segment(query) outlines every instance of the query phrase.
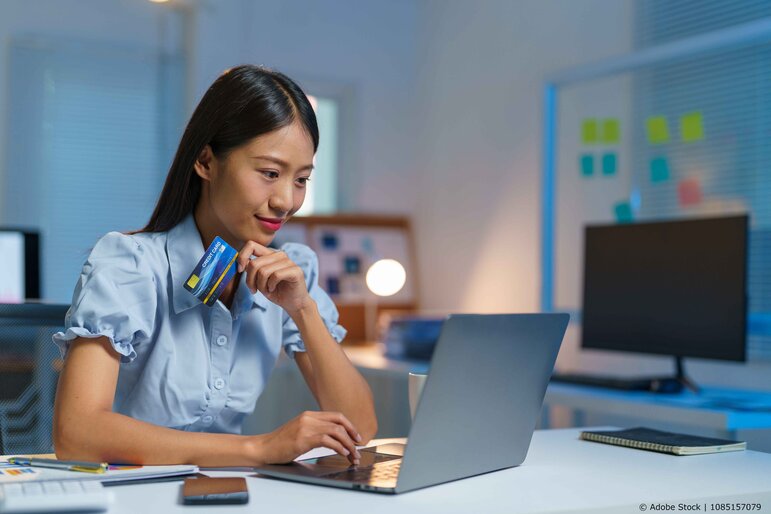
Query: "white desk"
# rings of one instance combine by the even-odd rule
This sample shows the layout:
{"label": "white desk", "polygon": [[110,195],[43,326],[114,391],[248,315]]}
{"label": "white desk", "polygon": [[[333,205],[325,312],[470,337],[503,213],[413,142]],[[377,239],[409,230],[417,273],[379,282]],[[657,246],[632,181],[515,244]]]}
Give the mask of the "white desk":
{"label": "white desk", "polygon": [[[582,441],[578,439],[579,429],[536,431],[527,459],[522,466],[398,495],[384,495],[280,481],[244,472],[224,471],[205,471],[210,476],[245,476],[249,487],[250,503],[242,506],[207,507],[205,511],[230,511],[272,513],[345,513],[349,512],[394,514],[415,512],[444,514],[457,513],[516,513],[554,512],[639,513],[641,503],[701,503],[704,513],[704,503],[748,502],[761,504],[762,512],[771,511],[771,454],[748,451],[697,456],[679,457]],[[170,514],[176,512],[198,512],[202,509],[182,505],[180,497],[181,482],[161,483],[112,487],[117,501],[110,513]]]}

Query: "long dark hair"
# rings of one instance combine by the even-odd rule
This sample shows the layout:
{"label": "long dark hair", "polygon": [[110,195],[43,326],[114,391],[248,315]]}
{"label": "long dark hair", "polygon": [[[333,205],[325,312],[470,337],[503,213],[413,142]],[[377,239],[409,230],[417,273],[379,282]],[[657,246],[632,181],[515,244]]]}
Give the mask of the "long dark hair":
{"label": "long dark hair", "polygon": [[182,221],[194,208],[201,192],[201,179],[194,171],[194,164],[208,143],[216,157],[224,157],[230,151],[256,137],[288,125],[299,119],[312,139],[315,153],[318,147],[319,133],[315,114],[307,97],[298,85],[284,74],[264,67],[252,65],[242,65],[227,70],[214,81],[202,98],[191,117],[181,139],[162,191],[150,220],[144,228],[131,233],[168,231]]}

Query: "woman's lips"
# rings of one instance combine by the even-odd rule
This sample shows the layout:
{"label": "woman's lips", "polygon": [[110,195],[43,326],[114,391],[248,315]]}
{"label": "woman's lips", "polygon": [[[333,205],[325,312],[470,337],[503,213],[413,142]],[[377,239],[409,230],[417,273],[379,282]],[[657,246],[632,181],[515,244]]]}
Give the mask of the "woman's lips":
{"label": "woman's lips", "polygon": [[276,231],[280,229],[282,225],[284,220],[277,218],[268,218],[264,217],[256,216],[260,223],[266,228],[272,231]]}

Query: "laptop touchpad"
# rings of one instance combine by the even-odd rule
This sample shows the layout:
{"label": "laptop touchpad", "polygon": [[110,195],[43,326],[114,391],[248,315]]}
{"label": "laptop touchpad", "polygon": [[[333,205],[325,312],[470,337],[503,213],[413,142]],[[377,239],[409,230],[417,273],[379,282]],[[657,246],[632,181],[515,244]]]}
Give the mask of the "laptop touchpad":
{"label": "laptop touchpad", "polygon": [[[339,455],[328,456],[298,461],[295,463],[311,469],[327,472],[332,470],[337,471],[351,467],[353,467],[348,459]],[[377,463],[398,459],[401,457],[394,455],[378,454],[370,451],[360,450],[361,457],[360,464],[355,467],[362,468],[370,467]]]}

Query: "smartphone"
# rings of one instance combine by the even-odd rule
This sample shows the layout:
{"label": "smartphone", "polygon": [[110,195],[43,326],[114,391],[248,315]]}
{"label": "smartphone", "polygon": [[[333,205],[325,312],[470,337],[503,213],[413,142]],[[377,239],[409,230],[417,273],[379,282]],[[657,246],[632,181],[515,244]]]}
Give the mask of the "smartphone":
{"label": "smartphone", "polygon": [[188,505],[240,504],[248,504],[248,490],[245,478],[239,477],[220,477],[218,478],[206,477],[200,478],[189,478],[185,479],[183,487],[183,504]]}

